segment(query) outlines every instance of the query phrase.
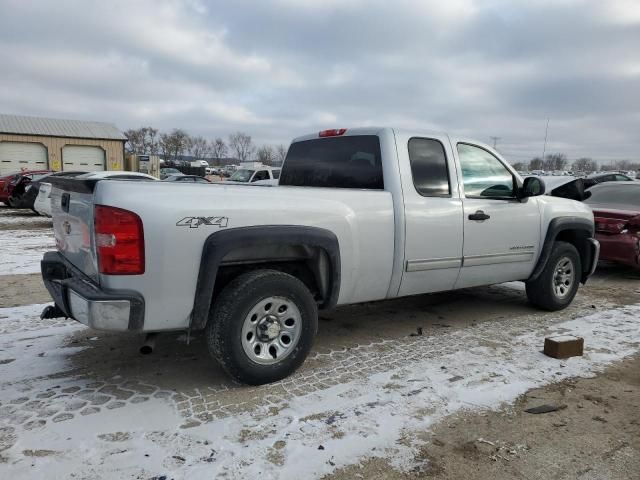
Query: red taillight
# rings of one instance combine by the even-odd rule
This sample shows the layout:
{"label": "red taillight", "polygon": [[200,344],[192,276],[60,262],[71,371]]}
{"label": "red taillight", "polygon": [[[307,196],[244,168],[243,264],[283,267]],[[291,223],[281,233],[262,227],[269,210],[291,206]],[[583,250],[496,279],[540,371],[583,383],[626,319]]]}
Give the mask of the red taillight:
{"label": "red taillight", "polygon": [[94,220],[95,238],[99,272],[103,274],[116,275],[134,275],[143,274],[145,270],[144,245],[144,239],[142,222],[139,216],[132,212],[126,210],[108,206],[96,205],[94,209]]}
{"label": "red taillight", "polygon": [[319,132],[319,137],[330,137],[343,135],[346,131],[345,127],[340,129],[332,129],[324,130]]}

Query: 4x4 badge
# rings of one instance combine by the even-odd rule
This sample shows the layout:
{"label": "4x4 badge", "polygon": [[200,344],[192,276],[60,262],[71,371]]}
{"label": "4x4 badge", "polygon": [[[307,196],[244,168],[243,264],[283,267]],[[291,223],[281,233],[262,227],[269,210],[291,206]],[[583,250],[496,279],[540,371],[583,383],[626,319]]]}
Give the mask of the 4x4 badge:
{"label": "4x4 badge", "polygon": [[210,217],[186,217],[180,220],[176,224],[176,226],[187,226],[191,228],[197,228],[202,225],[213,226],[217,226],[221,228],[227,227],[228,223],[228,217],[220,216],[214,216]]}

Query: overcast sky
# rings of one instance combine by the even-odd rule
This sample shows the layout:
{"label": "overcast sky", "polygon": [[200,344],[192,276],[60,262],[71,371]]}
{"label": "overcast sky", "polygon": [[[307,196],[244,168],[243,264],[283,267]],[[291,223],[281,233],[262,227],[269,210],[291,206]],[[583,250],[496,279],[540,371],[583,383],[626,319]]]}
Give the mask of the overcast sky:
{"label": "overcast sky", "polygon": [[241,130],[251,134],[257,143],[287,143],[295,136],[325,128],[376,125],[445,130],[491,143],[490,136],[499,136],[498,147],[512,163],[542,154],[546,118],[550,119],[547,151],[597,158],[640,160],[640,0],[526,0],[436,0],[395,1],[305,0],[244,1],[152,0],[66,1],[0,0],[0,112],[7,113],[113,122],[122,130],[147,124],[165,130],[176,126],[210,138]]}

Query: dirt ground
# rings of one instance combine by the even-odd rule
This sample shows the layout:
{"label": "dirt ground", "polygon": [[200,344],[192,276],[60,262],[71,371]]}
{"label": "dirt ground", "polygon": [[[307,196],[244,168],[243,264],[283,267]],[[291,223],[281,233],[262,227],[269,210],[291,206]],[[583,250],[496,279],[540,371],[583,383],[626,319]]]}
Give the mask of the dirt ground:
{"label": "dirt ground", "polygon": [[[537,311],[527,303],[522,282],[337,308],[320,314],[319,331],[312,353],[301,369],[285,381],[257,388],[233,384],[209,356],[203,336],[168,333],[158,337],[153,355],[139,355],[142,336],[91,331],[71,320],[39,320],[40,305],[51,302],[38,273],[0,276],[0,342],[0,473],[4,465],[24,474],[55,459],[61,466],[77,449],[88,448],[83,454],[96,456],[68,467],[79,478],[94,478],[110,460],[94,447],[109,438],[145,438],[144,449],[159,442],[149,429],[118,430],[103,419],[117,411],[122,418],[148,402],[161,401],[178,414],[175,445],[167,459],[145,467],[146,458],[134,443],[118,449],[118,455],[131,455],[134,474],[126,475],[117,462],[109,478],[161,478],[164,472],[181,472],[178,462],[209,465],[210,457],[189,459],[190,452],[204,448],[199,440],[216,441],[220,435],[210,427],[235,418],[248,418],[239,435],[228,433],[236,454],[253,449],[244,459],[247,468],[263,454],[270,468],[287,464],[297,444],[314,443],[313,429],[330,434],[314,452],[332,466],[331,444],[354,432],[363,442],[377,427],[362,412],[384,412],[384,404],[355,399],[360,385],[372,385],[367,395],[391,395],[396,388],[407,390],[395,399],[422,407],[420,394],[428,407],[415,424],[430,416],[429,408],[438,408],[439,386],[429,376],[412,385],[403,372],[412,365],[436,365],[453,352],[466,348],[490,353],[465,369],[471,378],[474,369],[487,378],[460,380],[461,389],[500,388],[491,368],[481,363],[488,358],[503,364],[522,356],[512,338],[535,335],[527,348],[539,355],[538,343],[563,322],[640,303],[640,272],[612,265],[601,265],[567,310],[552,313]],[[427,428],[411,429],[397,442],[409,446],[418,445],[410,472],[396,467],[394,455],[359,455],[359,463],[348,464],[323,477],[329,479],[493,478],[498,479],[640,479],[640,354],[608,366],[592,378],[565,378],[562,361],[547,374],[562,381],[531,390],[496,410],[470,409],[439,417]],[[39,437],[60,430],[67,433],[68,451],[34,455]],[[327,391],[341,392],[316,406],[311,415],[292,415],[289,409]],[[38,233],[48,222],[30,216],[4,220],[12,226]],[[220,459],[220,470],[230,478],[247,478],[245,470],[232,470],[238,461]],[[545,404],[561,407],[558,411],[535,416],[523,410]],[[92,422],[95,438],[84,439],[78,434],[85,422]],[[443,367],[452,381],[457,381],[454,363]],[[372,378],[388,376],[397,382],[370,383]],[[631,350],[638,352],[640,344],[634,343]],[[280,422],[277,430],[268,422]]]}
{"label": "dirt ground", "polygon": [[[530,479],[631,480],[640,478],[640,355],[615,365],[593,378],[567,380],[529,391],[514,403],[501,410],[459,414],[445,420],[420,436],[428,444],[420,452],[421,467],[410,473],[401,473],[391,467],[388,462],[377,459],[343,469],[323,478],[337,480],[359,478],[374,480],[417,479],[429,478],[447,480],[476,478],[481,479]],[[542,405],[558,407],[559,411],[543,414],[530,414],[523,410]]]}

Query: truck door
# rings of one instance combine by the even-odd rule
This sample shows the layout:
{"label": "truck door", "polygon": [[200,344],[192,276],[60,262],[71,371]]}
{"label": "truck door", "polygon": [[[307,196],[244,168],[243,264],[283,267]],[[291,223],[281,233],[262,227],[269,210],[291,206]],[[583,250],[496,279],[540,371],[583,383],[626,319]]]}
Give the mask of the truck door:
{"label": "truck door", "polygon": [[469,143],[459,142],[455,146],[459,162],[462,187],[462,199],[464,211],[464,232],[463,265],[455,288],[462,288],[487,284],[526,279],[533,270],[540,246],[540,215],[538,201],[535,197],[518,200],[515,195],[517,185],[516,178],[500,159],[486,148]]}
{"label": "truck door", "polygon": [[458,276],[462,261],[463,224],[462,215],[462,204],[459,195],[454,159],[448,137],[444,136],[414,136],[406,134],[398,134],[396,138],[405,210],[405,253],[402,278],[398,295],[408,295],[452,289]]}

